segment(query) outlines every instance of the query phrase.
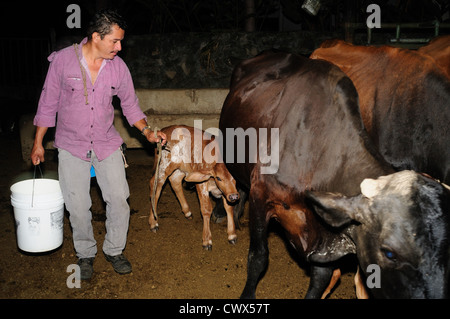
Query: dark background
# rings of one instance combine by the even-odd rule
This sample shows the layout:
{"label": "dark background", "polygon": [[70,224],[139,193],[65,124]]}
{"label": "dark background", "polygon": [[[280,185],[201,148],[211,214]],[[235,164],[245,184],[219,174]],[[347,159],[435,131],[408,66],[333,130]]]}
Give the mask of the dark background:
{"label": "dark background", "polygon": [[[227,87],[235,61],[248,58],[263,50],[274,48],[290,50],[307,56],[326,38],[341,38],[359,45],[367,42],[366,18],[371,14],[366,12],[367,5],[375,3],[381,7],[381,23],[422,23],[429,27],[413,29],[402,29],[402,37],[432,38],[434,34],[433,22],[438,21],[442,26],[438,34],[448,34],[450,29],[444,25],[450,23],[450,0],[319,0],[322,6],[315,17],[302,9],[303,0],[126,0],[12,1],[2,1],[0,13],[0,109],[2,134],[17,130],[17,121],[21,114],[35,112],[40,92],[48,67],[47,57],[53,51],[81,40],[85,34],[85,28],[91,16],[100,8],[111,7],[118,9],[128,23],[121,56],[129,67],[137,88],[182,88]],[[70,3],[79,4],[81,11],[81,29],[69,29],[65,23],[71,12],[65,12]],[[390,44],[389,39],[395,38],[395,29],[373,29],[373,44]],[[359,23],[361,27],[350,31],[346,27],[351,23]],[[169,78],[166,74],[176,74]]]}
{"label": "dark background", "polygon": [[449,21],[449,0],[321,0],[320,12],[314,17],[301,8],[304,0],[128,0],[103,0],[89,1],[63,0],[59,1],[2,1],[1,17],[2,37],[47,37],[52,28],[57,36],[82,34],[79,29],[67,29],[66,20],[70,13],[66,13],[67,6],[73,3],[81,6],[82,28],[97,9],[110,6],[117,8],[128,22],[128,33],[134,35],[182,32],[211,32],[237,30],[243,31],[249,17],[246,13],[246,4],[254,2],[255,31],[264,31],[277,32],[294,30],[335,31],[343,27],[344,22],[365,22],[368,15],[365,10],[369,4],[375,3],[381,7],[383,23],[391,22],[396,23],[430,21],[437,19],[442,22]]}

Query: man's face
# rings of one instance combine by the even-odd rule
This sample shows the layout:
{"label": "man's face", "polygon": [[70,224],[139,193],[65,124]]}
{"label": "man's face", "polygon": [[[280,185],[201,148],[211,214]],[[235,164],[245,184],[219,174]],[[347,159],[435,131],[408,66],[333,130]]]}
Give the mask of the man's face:
{"label": "man's face", "polygon": [[107,59],[113,59],[122,48],[121,43],[124,37],[125,31],[118,26],[114,24],[111,29],[112,30],[109,34],[105,35],[103,39],[101,39],[98,33],[92,37],[96,40],[94,42],[98,51],[99,51],[102,58]]}

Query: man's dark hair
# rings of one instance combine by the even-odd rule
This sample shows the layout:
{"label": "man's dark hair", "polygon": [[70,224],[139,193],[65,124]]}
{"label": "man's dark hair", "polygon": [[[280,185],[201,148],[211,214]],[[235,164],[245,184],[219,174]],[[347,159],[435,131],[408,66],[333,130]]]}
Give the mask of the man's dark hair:
{"label": "man's dark hair", "polygon": [[96,13],[90,22],[88,26],[87,31],[88,40],[92,40],[92,35],[95,31],[100,34],[101,40],[106,35],[110,33],[113,25],[118,25],[121,29],[125,30],[127,26],[125,20],[118,14],[116,10],[112,9],[103,9]]}

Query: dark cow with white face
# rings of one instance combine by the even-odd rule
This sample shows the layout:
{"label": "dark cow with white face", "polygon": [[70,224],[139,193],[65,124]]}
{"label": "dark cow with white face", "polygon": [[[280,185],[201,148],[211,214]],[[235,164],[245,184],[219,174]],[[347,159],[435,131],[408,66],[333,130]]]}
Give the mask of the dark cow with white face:
{"label": "dark cow with white face", "polygon": [[[377,264],[381,270],[381,287],[372,289],[375,296],[389,298],[416,297],[447,298],[449,223],[448,219],[450,194],[439,182],[411,171],[397,173],[386,163],[372,143],[364,127],[359,110],[358,95],[350,79],[340,70],[329,62],[309,59],[283,52],[267,52],[239,64],[234,70],[229,93],[222,109],[219,126],[223,133],[229,128],[254,128],[279,129],[279,140],[266,139],[267,147],[276,142],[280,145],[278,169],[273,174],[262,174],[262,168],[268,163],[227,161],[227,166],[233,177],[249,190],[249,214],[250,242],[247,281],[241,297],[246,298],[255,297],[257,283],[267,267],[268,253],[267,234],[269,219],[276,219],[286,231],[288,240],[301,256],[311,263],[311,279],[306,298],[319,298],[329,284],[334,268],[334,262],[347,254],[356,253],[365,272],[369,264]],[[224,135],[224,146],[231,142]],[[260,147],[264,140],[258,136]]]}
{"label": "dark cow with white face", "polygon": [[[350,226],[345,231],[353,241],[361,268],[369,277],[374,270],[368,265],[376,265],[380,267],[380,288],[371,289],[373,296],[380,298],[447,298],[448,292],[449,238],[450,190],[432,179],[411,171],[402,171],[394,174],[373,179],[366,179],[361,184],[361,195],[348,198],[340,194],[308,192],[307,196],[317,212],[326,222],[334,227]],[[317,254],[312,260],[319,262],[328,260]]]}
{"label": "dark cow with white face", "polygon": [[450,91],[449,72],[450,36],[437,38],[417,51],[384,46],[358,46],[339,40],[328,40],[312,53],[310,58],[326,60],[335,64],[350,77],[358,92],[362,118],[368,133],[383,156],[396,170],[408,169],[426,173],[445,183],[450,184],[450,149],[449,145],[450,135],[449,125],[450,117]]}

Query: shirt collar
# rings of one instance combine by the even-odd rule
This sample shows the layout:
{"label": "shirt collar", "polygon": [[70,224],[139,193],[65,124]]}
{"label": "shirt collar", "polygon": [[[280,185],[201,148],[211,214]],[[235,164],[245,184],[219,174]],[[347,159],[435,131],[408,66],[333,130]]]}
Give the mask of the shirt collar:
{"label": "shirt collar", "polygon": [[86,36],[79,44],[78,47],[78,56],[80,60],[80,61],[85,59],[84,58],[82,52],[82,46],[87,43],[88,40]]}
{"label": "shirt collar", "polygon": [[[86,36],[80,43],[78,47],[78,55],[80,59],[81,64],[83,65],[86,70],[89,70],[87,63],[82,53],[82,46],[87,43],[88,39]],[[107,63],[111,62],[110,61],[109,59],[103,59],[102,64],[99,70],[98,74],[98,76],[106,64]],[[91,77],[90,72],[87,72],[90,79],[91,79]]]}

